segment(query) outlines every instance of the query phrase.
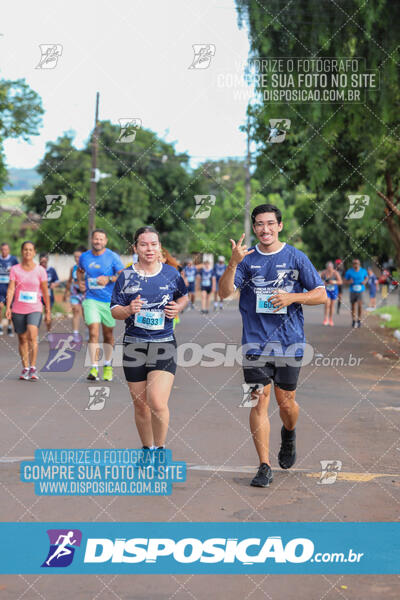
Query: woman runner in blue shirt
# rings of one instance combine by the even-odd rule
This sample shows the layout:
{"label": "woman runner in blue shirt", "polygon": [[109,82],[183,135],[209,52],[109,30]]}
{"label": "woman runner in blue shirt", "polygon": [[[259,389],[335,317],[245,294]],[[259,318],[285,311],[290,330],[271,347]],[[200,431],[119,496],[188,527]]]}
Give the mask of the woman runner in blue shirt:
{"label": "woman runner in blue shirt", "polygon": [[188,301],[187,288],[179,272],[171,266],[160,262],[159,258],[161,245],[157,231],[153,227],[146,226],[138,229],[134,237],[134,250],[138,256],[138,262],[123,270],[116,281],[111,300],[111,313],[116,320],[125,320],[126,327],[124,341],[123,367],[135,408],[135,423],[144,449],[164,449],[169,421],[168,402],[176,370],[176,342],[173,330],[173,320],[185,307]]}

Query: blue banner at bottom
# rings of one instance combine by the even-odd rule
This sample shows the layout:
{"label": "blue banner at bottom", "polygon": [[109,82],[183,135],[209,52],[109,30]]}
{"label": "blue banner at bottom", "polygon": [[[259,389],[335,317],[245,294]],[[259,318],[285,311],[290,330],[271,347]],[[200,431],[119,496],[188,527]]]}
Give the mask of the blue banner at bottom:
{"label": "blue banner at bottom", "polygon": [[185,523],[131,522],[1,523],[0,572],[4,574],[127,574],[131,573],[140,574],[238,574],[242,573],[307,574],[399,574],[400,554],[400,523],[356,523],[254,522],[250,523],[206,522]]}

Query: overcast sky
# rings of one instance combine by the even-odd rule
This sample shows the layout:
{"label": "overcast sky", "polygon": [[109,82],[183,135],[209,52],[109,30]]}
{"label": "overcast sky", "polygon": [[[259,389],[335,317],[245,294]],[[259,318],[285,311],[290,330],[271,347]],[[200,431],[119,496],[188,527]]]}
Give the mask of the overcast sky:
{"label": "overcast sky", "polygon": [[[14,140],[4,142],[8,167],[34,167],[44,154],[46,141],[54,140],[68,129],[76,132],[75,144],[80,147],[93,128],[95,93],[100,92],[100,117],[118,124],[118,118],[140,118],[143,127],[152,129],[169,142],[176,141],[177,151],[188,151],[196,163],[206,158],[245,155],[245,137],[237,128],[244,123],[248,91],[232,87],[232,80],[241,75],[248,53],[249,44],[246,30],[239,30],[234,0],[42,0],[38,2],[16,0],[9,4],[2,18],[0,43],[1,77],[8,79],[25,78],[28,84],[41,96],[45,112],[40,135],[31,138],[31,143]],[[62,54],[55,69],[36,69],[41,56],[39,44],[62,44]],[[215,44],[216,52],[207,69],[189,69],[194,56],[192,44]]]}

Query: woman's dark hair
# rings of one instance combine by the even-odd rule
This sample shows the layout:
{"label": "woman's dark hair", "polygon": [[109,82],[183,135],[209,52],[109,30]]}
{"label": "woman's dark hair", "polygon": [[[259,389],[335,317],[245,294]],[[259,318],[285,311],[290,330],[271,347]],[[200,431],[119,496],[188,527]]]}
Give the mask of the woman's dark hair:
{"label": "woman's dark hair", "polygon": [[46,252],[42,252],[41,254],[40,252],[39,259],[40,260],[45,257],[48,258],[49,256],[50,255]]}
{"label": "woman's dark hair", "polygon": [[160,241],[160,237],[158,232],[154,227],[150,226],[143,226],[136,230],[135,234],[134,235],[133,245],[136,245],[138,240],[139,236],[143,233],[149,232],[154,233],[158,236],[159,241]]}
{"label": "woman's dark hair", "polygon": [[36,248],[36,247],[34,243],[31,241],[28,240],[24,241],[21,245],[21,253],[23,250],[25,245],[28,244],[32,244],[35,250]]}
{"label": "woman's dark hair", "polygon": [[252,223],[254,226],[256,216],[263,213],[275,213],[278,224],[280,224],[282,220],[282,215],[280,209],[274,205],[270,204],[263,204],[254,208],[251,214]]}

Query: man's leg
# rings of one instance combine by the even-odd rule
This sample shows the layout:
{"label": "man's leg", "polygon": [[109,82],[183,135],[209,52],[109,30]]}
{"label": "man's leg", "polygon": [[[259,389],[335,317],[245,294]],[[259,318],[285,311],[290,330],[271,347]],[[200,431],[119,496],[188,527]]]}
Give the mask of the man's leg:
{"label": "man's leg", "polygon": [[352,298],[351,300],[351,307],[352,323],[353,327],[354,327],[356,320],[356,303]]}
{"label": "man's leg", "polygon": [[[287,469],[292,467],[296,460],[296,434],[295,427],[298,419],[299,407],[295,399],[296,391],[282,389],[279,385],[275,385],[275,393],[277,402],[279,407],[280,415],[283,425],[281,429],[281,447],[278,456],[278,462],[282,469]],[[296,379],[295,386],[297,382],[298,373],[293,375]]]}
{"label": "man's leg", "polygon": [[102,325],[104,345],[104,359],[106,364],[111,364],[112,357],[114,345],[113,327],[108,327],[103,324]]}
{"label": "man's leg", "polygon": [[262,393],[257,395],[259,398],[257,406],[251,408],[249,418],[250,428],[260,463],[270,464],[269,459],[269,449],[270,423],[268,415],[268,410],[270,398],[271,384],[264,386]]}
{"label": "man's leg", "polygon": [[361,296],[357,303],[358,313],[358,317],[359,325],[360,325],[362,318],[362,310],[363,306],[362,305],[362,301]]}
{"label": "man's leg", "polygon": [[286,430],[290,431],[294,430],[298,419],[299,411],[299,406],[295,399],[296,394],[296,390],[290,391],[282,389],[275,385],[275,392],[276,400],[278,404],[281,419]]}
{"label": "man's leg", "polygon": [[89,351],[91,363],[91,366],[98,365],[99,357],[99,337],[100,323],[92,323],[88,325],[89,333]]}

